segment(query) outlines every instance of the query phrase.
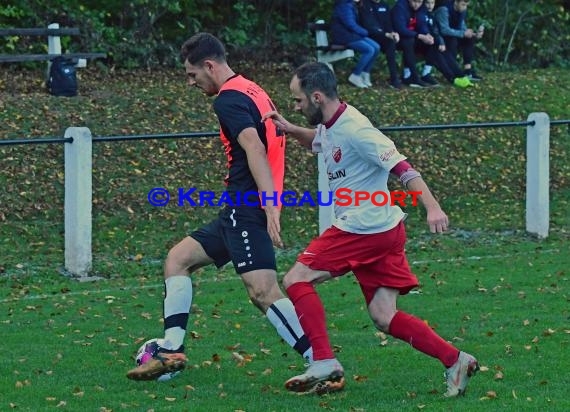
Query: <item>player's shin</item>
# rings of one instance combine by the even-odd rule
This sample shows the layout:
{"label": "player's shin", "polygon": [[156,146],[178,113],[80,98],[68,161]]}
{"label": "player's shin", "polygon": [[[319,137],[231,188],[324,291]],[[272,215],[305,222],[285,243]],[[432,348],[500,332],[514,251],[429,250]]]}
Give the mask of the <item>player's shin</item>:
{"label": "player's shin", "polygon": [[190,277],[184,275],[168,277],[165,281],[166,294],[163,305],[164,315],[164,349],[173,350],[177,350],[183,345],[192,299],[192,283]]}
{"label": "player's shin", "polygon": [[310,364],[313,359],[311,346],[308,339],[304,333],[299,321],[292,302],[287,298],[283,298],[273,303],[267,310],[266,315],[268,319],[276,329],[279,335],[295,350],[303,356]]}

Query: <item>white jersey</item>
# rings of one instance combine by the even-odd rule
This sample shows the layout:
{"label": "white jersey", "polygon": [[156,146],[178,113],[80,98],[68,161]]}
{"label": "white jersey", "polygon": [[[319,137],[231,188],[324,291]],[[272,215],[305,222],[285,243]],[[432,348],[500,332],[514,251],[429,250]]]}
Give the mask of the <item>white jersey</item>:
{"label": "white jersey", "polygon": [[[352,193],[356,191],[381,192],[389,196],[387,184],[390,171],[395,165],[407,158],[398,152],[392,140],[372,125],[368,119],[354,107],[346,104],[346,108],[337,118],[333,118],[327,125],[319,124],[312,146],[313,153],[322,153],[328,176],[329,187],[333,193],[335,218],[332,224],[342,230],[352,233],[365,234],[385,232],[393,228],[405,217],[405,213],[397,206],[392,206],[389,201],[383,206],[374,205],[370,200],[363,200],[357,207],[354,201],[347,206],[338,206],[335,194],[339,189],[350,189]],[[329,195],[321,197],[328,199]]]}

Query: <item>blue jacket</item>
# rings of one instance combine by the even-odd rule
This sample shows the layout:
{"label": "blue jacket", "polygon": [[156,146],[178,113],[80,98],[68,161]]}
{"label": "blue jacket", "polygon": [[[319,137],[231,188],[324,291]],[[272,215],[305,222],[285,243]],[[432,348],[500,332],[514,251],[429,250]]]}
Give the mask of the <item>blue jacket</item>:
{"label": "blue jacket", "polygon": [[332,15],[330,28],[331,34],[331,44],[345,45],[362,39],[368,36],[368,31],[358,24],[358,13],[353,0],[336,0]]}
{"label": "blue jacket", "polygon": [[[429,34],[429,29],[426,23],[426,14],[427,10],[423,4],[418,10],[413,10],[410,6],[408,0],[398,0],[397,2],[391,10],[392,22],[395,31],[398,32],[401,37],[414,38],[419,34]],[[414,30],[410,29],[410,26],[415,18],[416,29]]]}

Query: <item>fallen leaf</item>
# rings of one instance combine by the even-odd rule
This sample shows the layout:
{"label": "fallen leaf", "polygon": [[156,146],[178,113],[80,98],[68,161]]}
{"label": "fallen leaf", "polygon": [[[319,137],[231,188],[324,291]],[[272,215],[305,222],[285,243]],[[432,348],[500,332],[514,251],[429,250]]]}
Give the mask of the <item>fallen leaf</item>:
{"label": "fallen leaf", "polygon": [[356,382],[363,382],[367,380],[368,378],[367,376],[359,375],[354,375],[353,378]]}

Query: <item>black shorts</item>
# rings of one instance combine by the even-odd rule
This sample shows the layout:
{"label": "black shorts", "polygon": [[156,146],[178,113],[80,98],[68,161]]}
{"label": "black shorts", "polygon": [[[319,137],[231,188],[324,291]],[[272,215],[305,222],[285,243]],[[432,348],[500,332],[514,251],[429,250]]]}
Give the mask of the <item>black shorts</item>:
{"label": "black shorts", "polygon": [[226,264],[231,260],[237,273],[241,274],[260,269],[269,269],[276,270],[275,254],[272,242],[267,230],[267,220],[265,212],[261,209],[252,207],[226,207],[220,213],[218,218],[205,226],[191,233],[190,236],[200,243],[208,256],[212,259],[218,268]]}

